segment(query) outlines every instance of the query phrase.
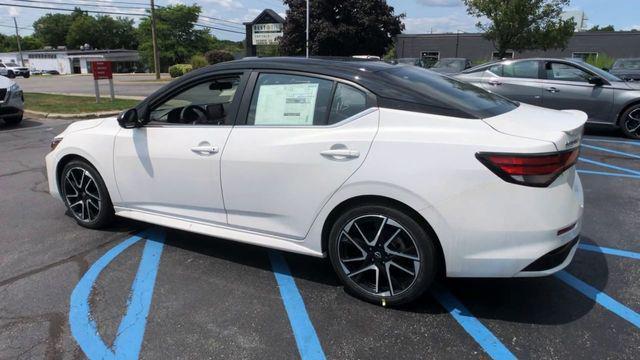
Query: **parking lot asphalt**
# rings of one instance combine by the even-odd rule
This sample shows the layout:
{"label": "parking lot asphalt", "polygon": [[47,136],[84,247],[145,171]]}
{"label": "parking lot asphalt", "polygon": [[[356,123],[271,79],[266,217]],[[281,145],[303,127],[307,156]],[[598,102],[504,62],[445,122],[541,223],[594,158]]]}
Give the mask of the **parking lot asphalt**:
{"label": "parking lot asphalt", "polygon": [[0,126],[0,359],[80,359],[84,358],[203,359],[223,358],[264,359],[326,358],[335,359],[389,359],[566,358],[637,359],[640,354],[640,206],[640,144],[606,131],[589,131],[585,139],[579,164],[586,202],[581,246],[571,266],[556,276],[534,279],[445,279],[416,303],[395,309],[364,303],[345,293],[327,260],[293,255],[121,219],[109,230],[97,231],[80,228],[48,194],[43,161],[52,137],[63,130],[69,121],[28,119],[19,127]]}
{"label": "parking lot asphalt", "polygon": [[[14,80],[27,92],[52,93],[57,94],[61,93],[68,94],[94,96],[95,94],[93,77],[90,75],[45,75],[41,76],[32,76],[26,79],[19,77]],[[144,98],[172,80],[165,75],[160,81],[156,81],[154,75],[150,74],[137,74],[133,75],[121,74],[116,74],[114,77],[114,88],[116,97],[127,97]],[[99,84],[101,96],[105,97],[109,96],[109,82],[106,80],[100,80]]]}

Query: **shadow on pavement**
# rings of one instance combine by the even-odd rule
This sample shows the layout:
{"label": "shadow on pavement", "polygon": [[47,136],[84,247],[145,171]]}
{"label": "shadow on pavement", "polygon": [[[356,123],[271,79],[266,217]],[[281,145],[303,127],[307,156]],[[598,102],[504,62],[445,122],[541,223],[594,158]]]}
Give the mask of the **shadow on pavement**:
{"label": "shadow on pavement", "polygon": [[0,131],[11,130],[12,130],[35,127],[43,124],[41,122],[30,119],[25,119],[20,123],[16,125],[9,125],[4,122],[5,121],[0,120]]}

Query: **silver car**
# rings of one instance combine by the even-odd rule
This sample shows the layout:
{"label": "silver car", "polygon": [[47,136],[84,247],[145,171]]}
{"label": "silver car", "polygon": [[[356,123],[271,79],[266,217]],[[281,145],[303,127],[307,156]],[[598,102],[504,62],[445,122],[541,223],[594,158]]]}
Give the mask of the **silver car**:
{"label": "silver car", "polygon": [[0,76],[0,120],[2,120],[9,125],[17,125],[22,121],[24,109],[24,97],[23,92],[19,85],[13,81],[3,76]]}
{"label": "silver car", "polygon": [[469,69],[455,77],[517,101],[554,109],[576,109],[588,113],[590,123],[604,124],[614,126],[619,126],[628,137],[640,140],[640,83],[626,82],[607,72],[583,62],[569,60],[536,58],[536,59],[508,60],[486,64]]}

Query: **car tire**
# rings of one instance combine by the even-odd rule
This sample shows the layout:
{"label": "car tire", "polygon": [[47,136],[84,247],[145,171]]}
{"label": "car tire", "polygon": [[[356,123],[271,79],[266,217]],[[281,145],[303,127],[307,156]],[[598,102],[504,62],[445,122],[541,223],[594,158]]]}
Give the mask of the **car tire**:
{"label": "car tire", "polygon": [[17,125],[22,122],[23,118],[23,114],[18,116],[5,118],[4,120],[7,125]]}
{"label": "car tire", "polygon": [[25,78],[25,79],[30,77],[30,74],[28,73],[26,74],[25,75],[24,73],[23,78]]}
{"label": "car tire", "polygon": [[632,106],[623,113],[619,121],[619,125],[625,136],[632,139],[640,139],[640,103]]}
{"label": "car tire", "polygon": [[13,71],[8,71],[7,76],[8,78],[12,79],[16,77]]}
{"label": "car tire", "polygon": [[366,204],[354,207],[342,213],[334,223],[329,234],[328,245],[329,258],[334,269],[347,291],[364,300],[373,303],[392,306],[411,302],[424,293],[430,286],[434,279],[438,266],[434,240],[429,234],[416,220],[399,209],[379,204]]}
{"label": "car tire", "polygon": [[92,229],[99,229],[107,226],[114,220],[114,209],[107,189],[102,178],[94,167],[82,160],[73,160],[66,164],[62,171],[60,179],[60,193],[69,212],[79,225]]}

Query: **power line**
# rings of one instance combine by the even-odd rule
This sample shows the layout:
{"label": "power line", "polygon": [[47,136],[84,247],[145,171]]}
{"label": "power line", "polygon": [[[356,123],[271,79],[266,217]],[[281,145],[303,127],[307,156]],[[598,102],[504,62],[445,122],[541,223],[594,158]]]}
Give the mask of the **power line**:
{"label": "power line", "polygon": [[[100,4],[93,4],[77,3],[61,2],[57,1],[53,2],[40,1],[36,0],[10,0],[12,1],[21,2],[47,4],[65,5],[76,6],[84,6],[93,7],[106,8],[110,7],[114,8],[133,9],[147,9],[147,8],[139,6],[138,7],[117,5],[117,6],[111,5],[113,6],[106,5],[107,3],[112,4],[114,3],[110,2],[105,2],[104,5]],[[100,1],[95,1],[93,2],[97,3]]]}

